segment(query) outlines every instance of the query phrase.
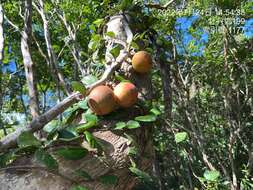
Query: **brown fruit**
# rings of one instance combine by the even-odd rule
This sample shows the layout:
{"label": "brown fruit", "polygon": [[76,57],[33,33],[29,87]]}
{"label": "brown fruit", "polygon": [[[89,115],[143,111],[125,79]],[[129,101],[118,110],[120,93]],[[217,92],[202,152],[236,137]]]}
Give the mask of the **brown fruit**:
{"label": "brown fruit", "polygon": [[107,86],[101,85],[102,86],[95,87],[91,92],[88,98],[88,104],[92,111],[98,115],[104,115],[108,114],[113,111],[116,107],[117,104],[115,98],[114,94],[112,90],[112,89]]}
{"label": "brown fruit", "polygon": [[134,84],[133,84],[129,82],[120,82],[114,89],[114,94],[116,98],[117,102],[120,106],[125,107],[125,108],[130,107],[136,103],[137,101],[138,93],[137,89]]}
{"label": "brown fruit", "polygon": [[149,72],[152,66],[152,59],[149,53],[145,51],[140,51],[138,52],[134,55],[132,59],[132,63],[133,69],[137,72],[141,73],[145,73]]}

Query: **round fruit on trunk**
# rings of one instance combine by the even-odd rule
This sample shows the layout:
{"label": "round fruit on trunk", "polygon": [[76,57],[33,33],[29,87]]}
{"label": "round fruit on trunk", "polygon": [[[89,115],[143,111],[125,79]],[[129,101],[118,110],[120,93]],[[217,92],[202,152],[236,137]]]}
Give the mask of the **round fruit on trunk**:
{"label": "round fruit on trunk", "polygon": [[92,111],[98,115],[104,115],[108,114],[113,111],[117,106],[117,105],[114,94],[112,89],[107,86],[102,85],[93,89],[90,94],[88,98],[88,104]]}
{"label": "round fruit on trunk", "polygon": [[124,108],[130,107],[136,103],[137,102],[138,92],[138,91],[134,84],[133,84],[129,82],[120,82],[114,89],[114,94],[116,98],[117,102],[121,107],[126,107]]}
{"label": "round fruit on trunk", "polygon": [[152,67],[152,59],[149,53],[145,51],[140,51],[138,52],[133,56],[132,61],[132,65],[134,70],[139,73],[146,73],[150,71]]}

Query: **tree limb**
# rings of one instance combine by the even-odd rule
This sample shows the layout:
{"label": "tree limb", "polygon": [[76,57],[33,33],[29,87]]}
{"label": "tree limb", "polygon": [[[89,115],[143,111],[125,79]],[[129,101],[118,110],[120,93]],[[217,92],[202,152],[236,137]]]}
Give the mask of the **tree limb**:
{"label": "tree limb", "polygon": [[39,104],[37,87],[36,83],[36,79],[34,69],[34,63],[31,56],[30,48],[30,44],[29,44],[32,31],[32,0],[26,0],[25,3],[24,22],[24,27],[21,33],[21,50],[23,58],[23,61],[25,69],[25,74],[28,88],[29,100],[29,106],[32,117],[35,118],[39,116],[40,115],[39,110]]}
{"label": "tree limb", "polygon": [[46,44],[47,50],[51,71],[52,74],[55,79],[57,86],[58,91],[61,85],[66,92],[68,96],[69,95],[71,94],[71,90],[68,84],[64,81],[64,77],[59,68],[57,62],[57,58],[55,53],[52,47],[51,39],[51,35],[48,26],[48,21],[47,16],[44,11],[44,4],[42,0],[39,0],[39,5],[36,5],[34,2],[33,5],[42,18],[44,31],[44,36]]}

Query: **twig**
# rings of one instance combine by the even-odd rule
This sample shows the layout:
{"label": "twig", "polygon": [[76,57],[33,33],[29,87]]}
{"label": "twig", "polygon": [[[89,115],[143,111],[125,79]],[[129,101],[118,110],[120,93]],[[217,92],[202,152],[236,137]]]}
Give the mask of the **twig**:
{"label": "twig", "polygon": [[10,21],[6,15],[4,15],[5,20],[17,31],[21,34],[21,31],[18,26],[13,23],[14,22]]}

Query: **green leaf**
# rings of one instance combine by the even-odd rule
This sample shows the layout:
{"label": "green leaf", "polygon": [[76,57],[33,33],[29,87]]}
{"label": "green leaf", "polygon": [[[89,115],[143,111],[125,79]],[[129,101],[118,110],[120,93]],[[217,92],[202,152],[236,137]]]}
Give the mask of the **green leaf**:
{"label": "green leaf", "polygon": [[64,141],[71,141],[75,140],[79,138],[79,136],[76,132],[71,130],[72,129],[61,129],[63,130],[59,130],[58,133],[58,139]]}
{"label": "green leaf", "polygon": [[85,124],[82,124],[76,128],[76,131],[79,133],[81,133],[87,130],[88,129],[93,127],[97,125],[98,119],[96,115],[88,113],[86,113],[82,115],[82,118],[83,116],[86,122]]}
{"label": "green leaf", "polygon": [[87,104],[87,99],[84,100],[80,101],[77,103],[77,105],[78,107],[84,110],[87,110],[89,108]]}
{"label": "green leaf", "polygon": [[112,31],[110,31],[106,33],[106,35],[112,38],[116,37],[115,36],[115,33]]}
{"label": "green leaf", "polygon": [[134,49],[139,50],[139,48],[138,44],[132,41],[131,44],[131,45]]}
{"label": "green leaf", "polygon": [[220,174],[219,171],[215,170],[209,171],[211,170],[206,170],[204,173],[204,178],[209,181],[215,181],[219,178]]}
{"label": "green leaf", "polygon": [[93,35],[91,40],[90,41],[88,45],[88,48],[94,51],[95,50],[98,48],[102,39],[100,35],[96,34],[94,35]]}
{"label": "green leaf", "polygon": [[9,164],[13,162],[16,158],[16,157],[15,153],[11,152],[7,152],[9,153],[0,154],[0,168],[3,167],[5,167]]}
{"label": "green leaf", "polygon": [[77,160],[81,159],[87,155],[88,151],[85,149],[81,147],[63,147],[65,148],[61,148],[56,151],[56,154],[63,157],[64,159],[71,160]]}
{"label": "green leaf", "polygon": [[122,10],[126,10],[127,8],[131,7],[131,6],[133,2],[133,0],[122,0],[120,6],[120,7]]}
{"label": "green leaf", "polygon": [[84,133],[86,141],[89,143],[90,147],[95,148],[98,146],[98,143],[97,143],[95,138],[94,137],[90,132],[86,131]]}
{"label": "green leaf", "polygon": [[149,182],[153,180],[152,179],[147,173],[142,171],[139,169],[134,167],[130,167],[129,170],[133,173],[139,178],[143,180],[148,182],[149,180]]}
{"label": "green leaf", "polygon": [[58,169],[58,164],[56,160],[48,153],[42,149],[38,149],[35,153],[35,158],[37,161],[45,166],[49,169],[53,170]]}
{"label": "green leaf", "polygon": [[127,128],[129,129],[133,129],[141,127],[140,126],[139,122],[132,120],[131,120],[127,122]]}
{"label": "green leaf", "polygon": [[158,116],[162,113],[158,110],[159,109],[153,108],[149,111],[152,113],[157,116]]}
{"label": "green leaf", "polygon": [[44,131],[48,133],[52,132],[57,128],[59,123],[58,120],[52,120],[52,121],[43,127],[43,131]]}
{"label": "green leaf", "polygon": [[113,175],[103,175],[105,176],[101,176],[99,179],[100,182],[106,185],[116,185],[118,180],[117,176]]}
{"label": "green leaf", "polygon": [[117,45],[111,49],[110,52],[113,56],[115,58],[117,58],[119,56],[120,52],[120,50],[121,50],[119,45]]}
{"label": "green leaf", "polygon": [[93,123],[95,122],[89,122],[84,124],[83,124],[77,127],[76,130],[77,133],[82,133],[87,130],[97,125]]}
{"label": "green leaf", "polygon": [[135,118],[135,120],[143,122],[152,122],[156,121],[156,116],[154,115],[146,115],[144,116],[139,116]]}
{"label": "green leaf", "polygon": [[98,120],[98,117],[97,116],[93,114],[86,113],[81,116],[84,117],[84,119],[88,122],[94,122],[92,123],[97,124]]}
{"label": "green leaf", "polygon": [[98,19],[94,21],[93,24],[94,24],[99,27],[104,21],[104,19]]}
{"label": "green leaf", "polygon": [[89,75],[82,78],[84,79],[80,80],[87,86],[92,84],[96,82],[98,79],[97,77],[92,75]]}
{"label": "green leaf", "polygon": [[122,76],[118,74],[116,74],[115,77],[115,79],[119,81],[120,82],[130,82],[130,81],[126,79]]}
{"label": "green leaf", "polygon": [[116,122],[116,127],[113,129],[119,130],[125,128],[127,126],[125,122],[118,122],[117,124]]}
{"label": "green leaf", "polygon": [[128,153],[128,155],[137,155],[138,153],[138,149],[135,147],[130,147]]}
{"label": "green leaf", "polygon": [[84,95],[86,93],[86,89],[84,85],[80,82],[76,81],[73,81],[71,82],[73,90],[76,91],[77,91]]}
{"label": "green leaf", "polygon": [[86,188],[78,185],[73,187],[69,190],[89,190]]}
{"label": "green leaf", "polygon": [[85,179],[83,180],[92,180],[92,178],[86,171],[79,169],[75,171],[74,174],[74,175],[79,176],[83,178]]}
{"label": "green leaf", "polygon": [[17,140],[18,146],[22,148],[23,147],[30,146],[34,146],[39,147],[41,144],[39,140],[35,138],[33,134],[29,132],[24,131],[26,132],[21,133]]}
{"label": "green leaf", "polygon": [[185,141],[187,137],[188,136],[186,132],[180,132],[175,134],[175,139],[176,143],[179,143]]}

